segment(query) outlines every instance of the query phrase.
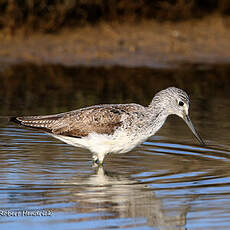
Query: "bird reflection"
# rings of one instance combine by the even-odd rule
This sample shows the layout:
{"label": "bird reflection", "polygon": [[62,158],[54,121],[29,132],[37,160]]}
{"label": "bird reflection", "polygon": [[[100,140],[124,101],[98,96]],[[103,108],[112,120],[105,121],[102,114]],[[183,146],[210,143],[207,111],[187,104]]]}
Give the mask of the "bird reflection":
{"label": "bird reflection", "polygon": [[[95,168],[95,174],[83,179],[84,178],[79,179],[79,177],[73,178],[69,182],[65,181],[65,183],[77,185],[77,189],[73,191],[72,198],[79,203],[76,208],[72,207],[77,212],[81,211],[78,207],[83,207],[81,212],[106,212],[110,214],[108,217],[104,216],[103,219],[116,218],[129,218],[142,220],[142,224],[157,227],[160,229],[168,229],[169,225],[171,229],[185,229],[186,220],[186,213],[187,207],[180,213],[173,216],[167,215],[167,211],[163,209],[162,200],[156,197],[153,191],[143,184],[131,178],[109,171],[105,171],[103,167]],[[133,221],[137,223],[133,227],[140,224],[139,221]]]}

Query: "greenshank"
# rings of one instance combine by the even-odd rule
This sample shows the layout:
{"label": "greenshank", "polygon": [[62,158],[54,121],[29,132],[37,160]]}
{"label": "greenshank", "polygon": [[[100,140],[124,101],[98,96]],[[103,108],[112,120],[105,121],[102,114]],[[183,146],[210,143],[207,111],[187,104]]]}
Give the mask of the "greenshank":
{"label": "greenshank", "polygon": [[94,162],[99,165],[102,164],[105,156],[110,153],[124,153],[128,152],[155,134],[162,126],[169,115],[174,114],[182,118],[187,124],[195,136],[203,146],[205,144],[194,127],[189,117],[189,98],[186,92],[180,89],[174,87],[170,87],[157,93],[153,98],[150,104],[146,107],[135,103],[127,104],[109,104],[97,105],[79,109],[72,111],[53,115],[37,116],[29,116],[11,117],[10,120],[24,126],[39,129],[48,133],[54,137],[71,145],[87,149],[92,152],[92,157]]}

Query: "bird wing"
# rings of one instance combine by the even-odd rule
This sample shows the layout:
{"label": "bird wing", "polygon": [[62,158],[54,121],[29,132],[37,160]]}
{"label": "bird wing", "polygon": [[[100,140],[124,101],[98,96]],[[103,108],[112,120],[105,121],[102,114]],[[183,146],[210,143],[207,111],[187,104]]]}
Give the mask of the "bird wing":
{"label": "bird wing", "polygon": [[116,129],[122,125],[122,115],[129,113],[125,109],[125,107],[117,106],[105,106],[94,106],[86,108],[64,113],[52,115],[44,116],[32,116],[16,117],[12,117],[10,120],[17,123],[27,127],[37,128],[45,131],[50,133],[74,137],[81,137],[88,136],[88,134],[94,132],[100,134],[112,134]]}

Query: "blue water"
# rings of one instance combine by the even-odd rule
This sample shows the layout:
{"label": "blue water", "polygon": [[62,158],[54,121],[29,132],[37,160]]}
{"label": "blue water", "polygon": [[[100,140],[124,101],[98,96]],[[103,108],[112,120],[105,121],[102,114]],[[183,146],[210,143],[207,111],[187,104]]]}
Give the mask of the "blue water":
{"label": "blue water", "polygon": [[[169,120],[167,125],[155,136],[136,149],[126,154],[108,156],[105,161],[104,168],[92,168],[91,155],[87,150],[83,150],[69,146],[39,131],[24,128],[2,121],[0,132],[0,218],[1,229],[114,229],[118,228],[127,229],[230,229],[230,171],[229,163],[230,155],[228,143],[221,140],[222,145],[209,141],[209,146],[201,147],[187,130],[182,121],[178,120]],[[177,129],[176,134],[172,131],[172,127],[175,122]]]}

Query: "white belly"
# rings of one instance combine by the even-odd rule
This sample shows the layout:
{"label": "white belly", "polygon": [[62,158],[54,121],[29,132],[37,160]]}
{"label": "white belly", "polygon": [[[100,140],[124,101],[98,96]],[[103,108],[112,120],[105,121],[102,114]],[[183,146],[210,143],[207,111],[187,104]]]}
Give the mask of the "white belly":
{"label": "white belly", "polygon": [[116,135],[110,136],[112,135],[100,134],[92,133],[87,136],[88,137],[77,138],[60,135],[56,135],[50,134],[54,137],[68,144],[78,147],[85,148],[96,154],[101,154],[105,155],[109,153],[123,153],[128,152],[147,139],[147,137],[132,138],[124,134]]}

